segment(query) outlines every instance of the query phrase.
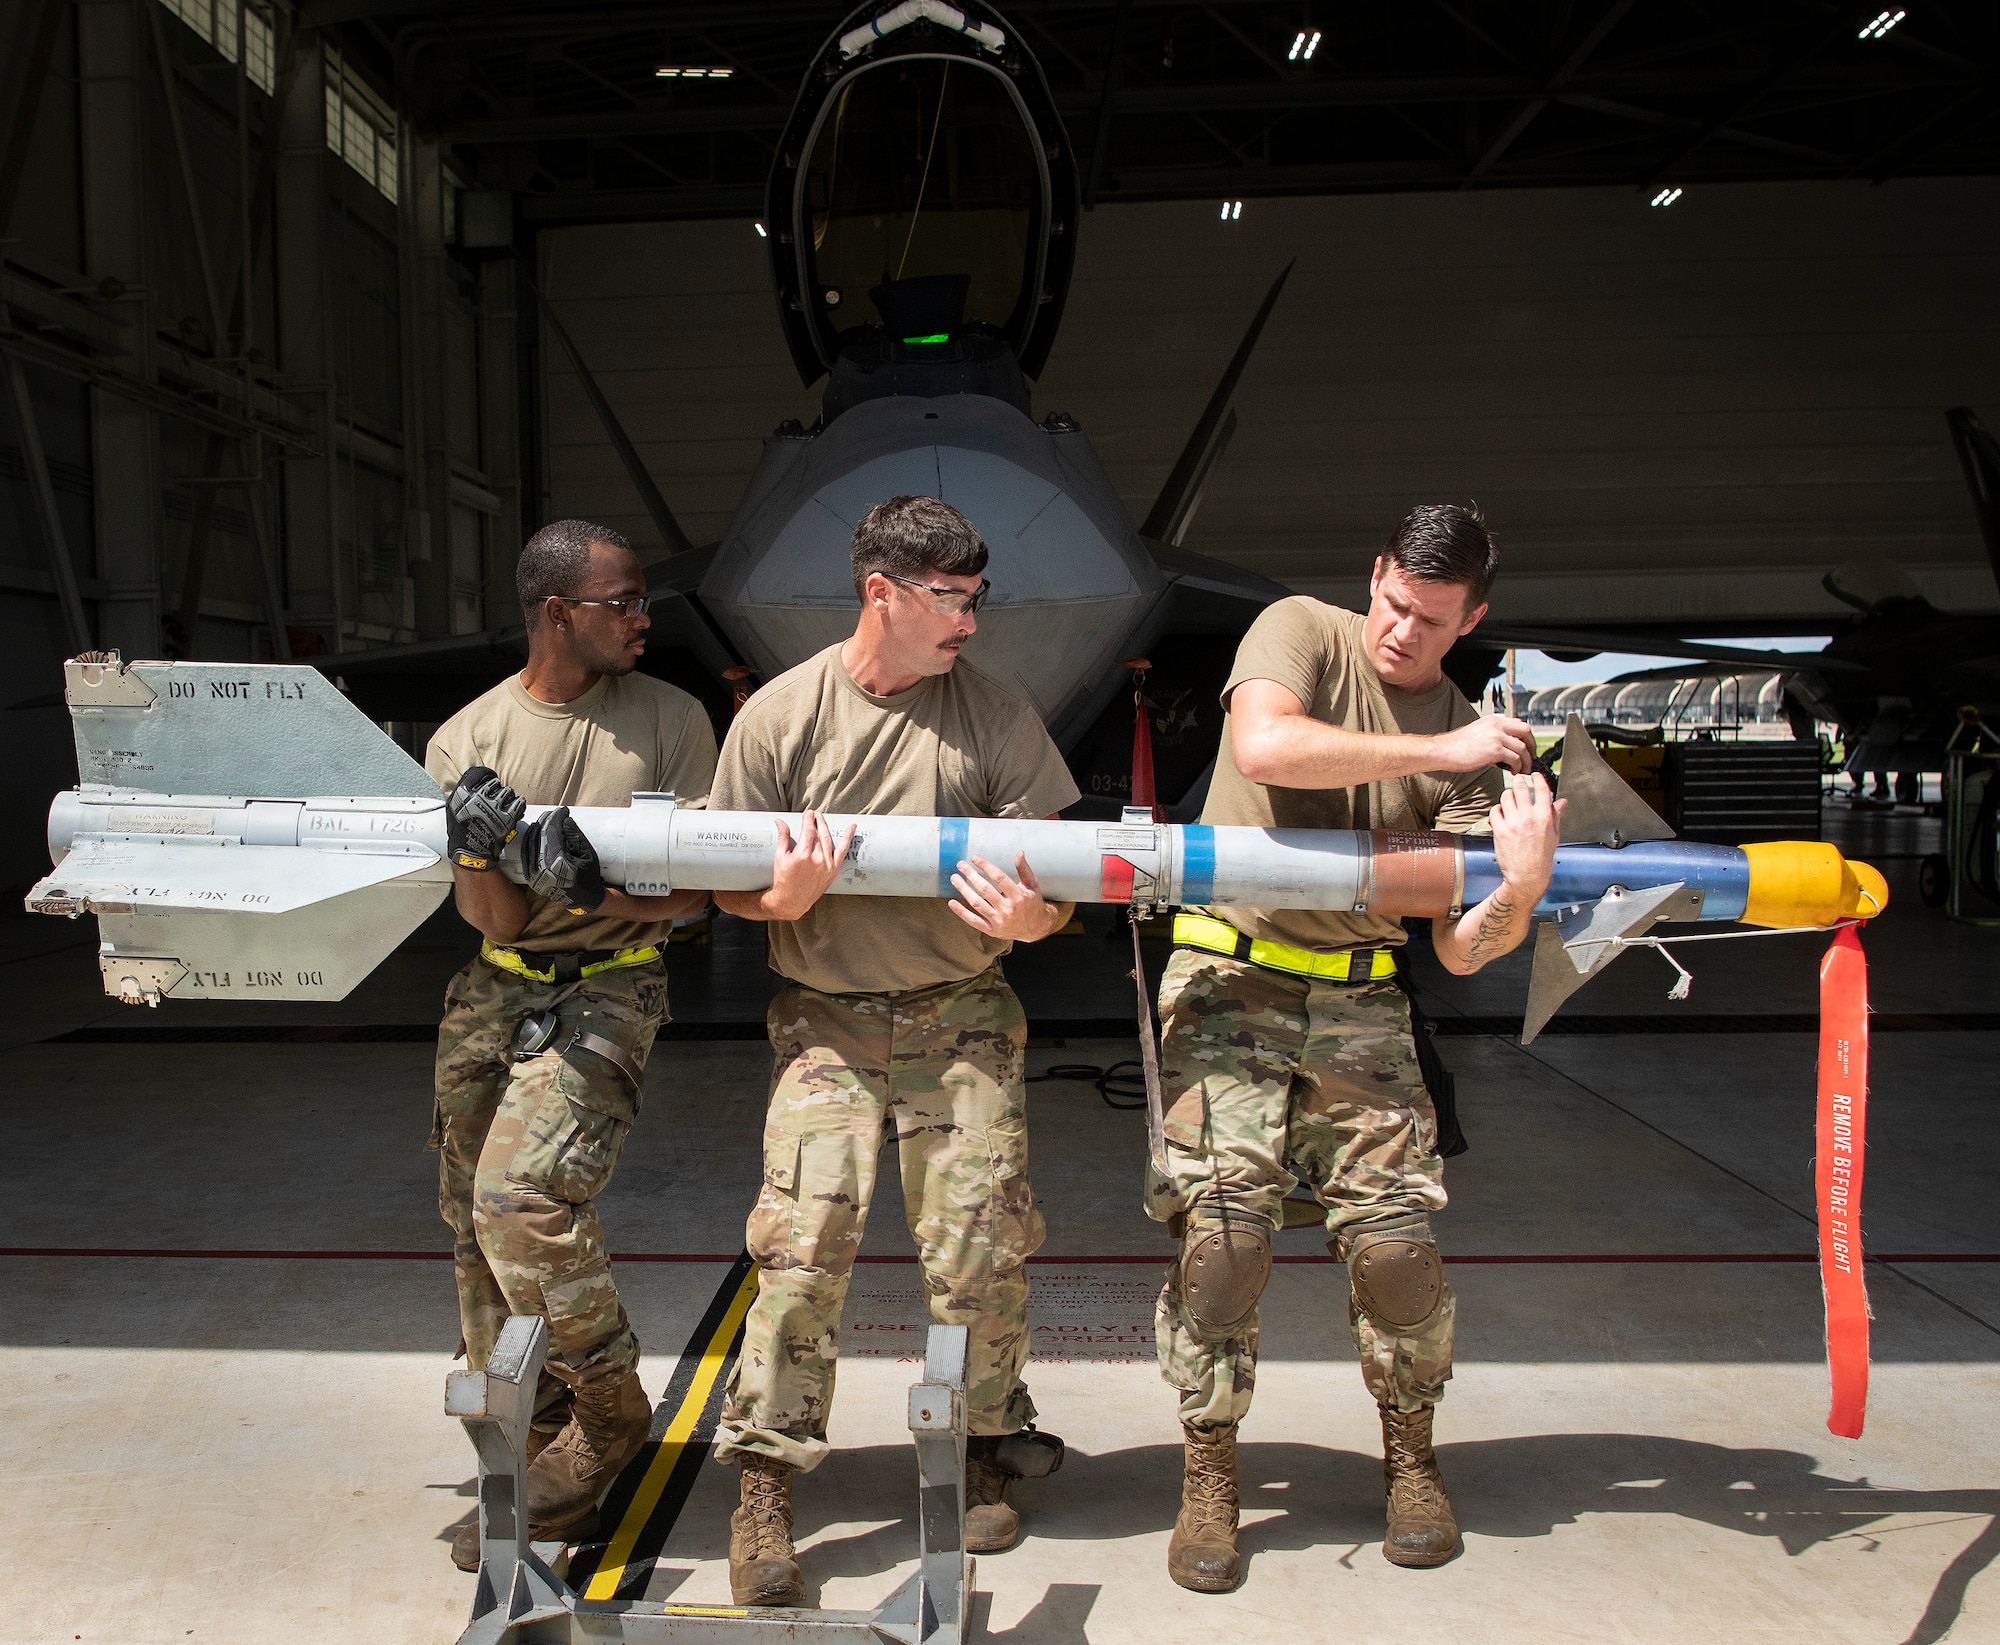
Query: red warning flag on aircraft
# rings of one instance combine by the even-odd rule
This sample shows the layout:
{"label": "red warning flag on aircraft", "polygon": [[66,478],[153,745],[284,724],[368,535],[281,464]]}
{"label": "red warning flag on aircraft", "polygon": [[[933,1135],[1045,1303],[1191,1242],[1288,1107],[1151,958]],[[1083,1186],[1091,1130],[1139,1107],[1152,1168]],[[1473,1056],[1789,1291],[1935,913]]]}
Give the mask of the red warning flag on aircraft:
{"label": "red warning flag on aircraft", "polygon": [[1838,931],[1821,962],[1821,1034],[1819,1055],[1815,1190],[1831,1391],[1828,1430],[1839,1437],[1860,1438],[1863,1429],[1869,1372],[1869,1313],[1863,1270],[1861,1211],[1865,1149],[1868,1042],[1866,961],[1856,926]]}

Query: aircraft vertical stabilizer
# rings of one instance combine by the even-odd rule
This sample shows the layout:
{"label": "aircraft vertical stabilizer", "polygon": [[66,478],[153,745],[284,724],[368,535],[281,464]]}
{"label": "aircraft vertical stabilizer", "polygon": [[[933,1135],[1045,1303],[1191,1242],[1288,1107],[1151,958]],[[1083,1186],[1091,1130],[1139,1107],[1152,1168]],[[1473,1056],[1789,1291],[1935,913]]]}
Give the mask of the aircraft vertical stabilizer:
{"label": "aircraft vertical stabilizer", "polygon": [[1976,516],[1997,587],[2000,587],[2000,445],[1968,406],[1948,409],[1947,420],[1972,495]]}
{"label": "aircraft vertical stabilizer", "polygon": [[1140,529],[1142,536],[1178,547],[1191,521],[1209,474],[1220,459],[1234,431],[1233,398],[1235,390],[1295,264],[1295,260],[1280,271],[1252,319]]}

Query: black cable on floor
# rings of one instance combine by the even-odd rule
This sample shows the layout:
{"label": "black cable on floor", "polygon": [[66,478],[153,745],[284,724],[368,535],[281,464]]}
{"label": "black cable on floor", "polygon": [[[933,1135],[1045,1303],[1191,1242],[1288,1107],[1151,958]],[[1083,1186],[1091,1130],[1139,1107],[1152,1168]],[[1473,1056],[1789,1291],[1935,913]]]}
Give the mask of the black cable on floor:
{"label": "black cable on floor", "polygon": [[1143,1109],[1147,1103],[1142,1063],[1135,1058],[1115,1063],[1108,1068],[1093,1064],[1071,1063],[1053,1064],[1041,1074],[1026,1076],[1025,1084],[1052,1080],[1090,1081],[1108,1107],[1122,1112]]}

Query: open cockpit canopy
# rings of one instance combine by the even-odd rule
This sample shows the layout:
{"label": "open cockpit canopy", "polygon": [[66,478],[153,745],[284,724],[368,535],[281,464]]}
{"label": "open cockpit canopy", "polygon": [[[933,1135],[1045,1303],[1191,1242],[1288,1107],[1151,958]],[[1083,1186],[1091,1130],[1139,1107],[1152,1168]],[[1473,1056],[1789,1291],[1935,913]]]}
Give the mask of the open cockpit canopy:
{"label": "open cockpit canopy", "polygon": [[1038,65],[991,7],[929,8],[964,20],[963,30],[922,15],[875,37],[869,27],[913,8],[869,6],[855,12],[825,46],[788,123],[768,188],[773,267],[785,332],[803,380],[810,385],[856,344],[915,360],[960,343],[1004,343],[1032,377],[1047,359],[1068,285],[1077,208],[1077,175]]}

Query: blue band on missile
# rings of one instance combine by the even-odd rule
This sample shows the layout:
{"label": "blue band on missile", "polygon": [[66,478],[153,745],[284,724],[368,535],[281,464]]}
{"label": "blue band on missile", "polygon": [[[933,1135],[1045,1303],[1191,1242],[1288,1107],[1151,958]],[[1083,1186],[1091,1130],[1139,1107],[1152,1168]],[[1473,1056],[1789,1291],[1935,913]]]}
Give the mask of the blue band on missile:
{"label": "blue band on missile", "polygon": [[1213,826],[1185,825],[1180,831],[1182,840],[1181,863],[1182,877],[1181,902],[1198,906],[1212,901],[1215,867],[1215,842]]}
{"label": "blue band on missile", "polygon": [[[1558,849],[1551,886],[1534,911],[1545,918],[1565,908],[1595,901],[1614,882],[1634,889],[1679,882],[1704,892],[1703,918],[1710,920],[1736,920],[1744,913],[1748,889],[1748,860],[1739,848],[1679,840],[1639,842],[1616,849],[1592,845],[1565,845]],[[1468,839],[1465,843],[1466,875],[1464,902],[1470,908],[1499,888],[1500,876],[1489,839]]]}
{"label": "blue band on missile", "polygon": [[967,855],[969,843],[969,820],[964,818],[939,818],[939,849],[937,878],[938,896],[952,897],[957,894],[952,879],[958,864]]}

